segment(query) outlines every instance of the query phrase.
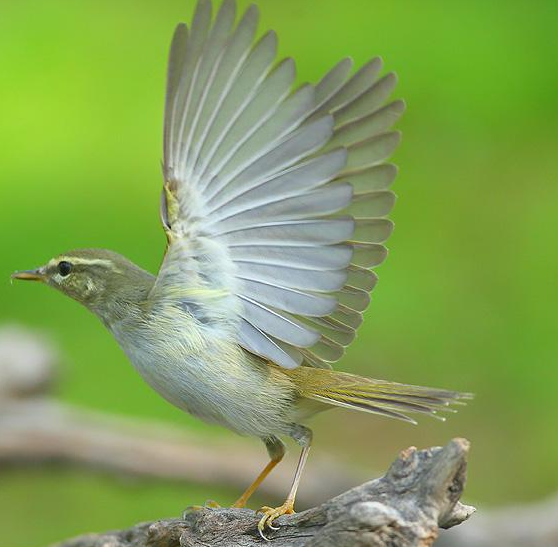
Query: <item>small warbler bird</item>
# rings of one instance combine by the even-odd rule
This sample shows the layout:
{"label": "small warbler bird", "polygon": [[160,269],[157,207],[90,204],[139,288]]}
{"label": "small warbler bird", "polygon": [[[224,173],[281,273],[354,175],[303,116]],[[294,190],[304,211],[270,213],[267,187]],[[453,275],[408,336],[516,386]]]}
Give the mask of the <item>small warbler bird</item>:
{"label": "small warbler bird", "polygon": [[161,216],[168,243],[161,268],[156,277],[112,250],[84,249],[63,253],[37,269],[13,273],[15,279],[41,281],[78,301],[98,316],[115,338],[145,381],[169,402],[207,422],[218,423],[238,433],[259,437],[267,446],[270,462],[234,505],[241,508],[286,452],[281,437],[291,437],[303,448],[292,485],[284,504],[277,508],[263,507],[258,527],[263,538],[277,517],[293,512],[297,489],[313,436],[305,423],[310,416],[335,406],[414,422],[406,413],[436,414],[469,394],[376,380],[331,370],[355,336],[377,278],[372,270],[387,257],[383,243],[392,232],[392,222],[386,218],[395,200],[389,188],[397,168],[384,162],[399,144],[399,133],[389,130],[405,109],[401,100],[385,104],[397,81],[393,72],[379,78],[382,62],[376,57],[350,76],[352,61],[344,58],[315,85],[305,84],[292,91],[296,68],[291,58],[276,63],[277,36],[270,31],[255,42],[258,12],[252,4],[236,24],[235,0],[224,0],[213,21],[211,0],[198,1],[190,31],[183,23],[176,28],[170,52],[165,110]]}

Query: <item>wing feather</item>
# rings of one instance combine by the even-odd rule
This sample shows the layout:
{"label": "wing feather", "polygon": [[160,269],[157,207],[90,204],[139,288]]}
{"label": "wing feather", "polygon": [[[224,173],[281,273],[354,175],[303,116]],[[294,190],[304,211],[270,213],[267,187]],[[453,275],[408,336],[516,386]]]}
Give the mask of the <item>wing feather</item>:
{"label": "wing feather", "polygon": [[313,346],[319,338],[319,333],[305,325],[287,313],[281,313],[246,296],[238,297],[243,301],[246,314],[246,319],[252,324],[272,336],[287,343],[303,348]]}
{"label": "wing feather", "polygon": [[187,161],[191,162],[193,138],[199,123],[203,125],[204,121],[202,115],[206,112],[205,105],[215,72],[214,67],[219,61],[221,52],[231,31],[234,22],[236,7],[233,0],[224,0],[216,17],[215,23],[204,46],[203,52],[200,58],[195,87],[191,103],[196,106],[191,109],[189,123],[184,120],[187,131],[183,138],[182,149],[185,153],[182,166],[187,167]]}
{"label": "wing feather", "polygon": [[235,230],[220,235],[215,238],[230,246],[235,246],[235,244],[250,245],[260,245],[265,244],[304,247],[314,247],[318,245],[330,245],[347,241],[354,232],[355,221],[348,216],[334,219],[314,220],[290,220],[268,223],[257,224],[245,229]]}
{"label": "wing feather", "polygon": [[248,245],[244,244],[230,247],[230,255],[235,263],[242,262],[299,268],[317,271],[342,269],[347,268],[351,261],[353,250],[352,246],[348,244],[323,246],[319,245],[305,247],[302,254],[300,246],[290,245],[282,245],[275,241],[270,245]]}
{"label": "wing feather", "polygon": [[[324,149],[326,150],[340,146],[349,146],[357,144],[366,140],[372,136],[387,132],[399,118],[405,110],[405,101],[397,100],[382,108],[354,119],[347,123],[337,126],[334,134]],[[336,115],[336,122],[339,120]]]}
{"label": "wing feather", "polygon": [[352,328],[345,325],[329,316],[327,317],[320,317],[306,318],[307,323],[312,327],[312,326],[321,332],[323,336],[344,347],[348,346],[354,339],[356,335],[356,331]]}
{"label": "wing feather", "polygon": [[[238,76],[249,53],[256,32],[259,15],[257,7],[252,5],[247,10],[233,33],[229,38],[219,54],[218,60],[213,70],[213,77],[207,93],[207,97],[201,115],[205,123],[198,124],[199,130],[195,135],[192,150],[193,154],[191,162],[187,172],[189,176],[200,170],[199,163],[203,163],[205,157],[214,146],[216,141],[222,134],[222,128],[228,121],[222,113],[222,106]],[[203,186],[203,180],[197,183]]]}
{"label": "wing feather", "polygon": [[336,298],[323,294],[314,294],[310,292],[279,286],[263,282],[244,279],[243,285],[242,296],[248,296],[261,304],[265,304],[279,310],[283,310],[292,314],[307,316],[326,316],[333,312],[337,304]]}
{"label": "wing feather", "polygon": [[213,208],[210,221],[214,222],[224,220],[249,209],[269,203],[270,198],[278,200],[300,195],[332,180],[346,164],[347,150],[340,148],[281,171],[266,180],[256,183],[250,179],[238,181],[234,188],[230,185],[224,188],[213,201]]}
{"label": "wing feather", "polygon": [[286,368],[294,368],[302,363],[303,359],[302,354],[291,346],[273,338],[247,321],[246,319],[242,318],[240,323],[239,332],[239,343],[245,347],[250,347],[252,352],[268,359]]}
{"label": "wing feather", "polygon": [[218,224],[219,232],[215,232],[215,236],[232,230],[246,228],[266,222],[279,222],[283,220],[302,220],[310,217],[319,217],[334,213],[350,204],[353,190],[351,185],[347,183],[335,184],[289,198],[278,199],[274,196],[268,197],[274,201],[243,209],[235,215],[222,220]]}
{"label": "wing feather", "polygon": [[161,212],[170,245],[152,293],[155,302],[178,295],[182,304],[205,315],[204,328],[226,325],[226,330],[242,348],[288,369],[305,364],[325,368],[340,358],[357,333],[378,277],[371,269],[382,263],[388,253],[384,245],[394,226],[387,217],[396,199],[390,188],[398,170],[385,162],[399,145],[400,135],[391,129],[406,107],[402,100],[386,103],[398,80],[392,72],[380,78],[382,61],[376,57],[351,75],[352,59],[343,59],[314,86],[307,83],[292,92],[296,68],[291,58],[276,63],[277,39],[272,31],[255,41],[259,10],[251,5],[235,26],[236,1],[225,0],[211,23],[211,0],[199,0],[190,31],[185,25],[177,26],[169,55],[164,137],[164,186]]}
{"label": "wing feather", "polygon": [[[262,94],[260,89],[276,56],[277,40],[275,33],[269,32],[259,40],[249,53],[244,62],[228,93],[220,106],[219,115],[215,120],[212,132],[218,136],[215,140],[206,160],[218,165],[226,158],[232,156],[239,138],[243,138],[246,133],[246,117],[249,121],[256,122],[260,121],[255,117],[266,113],[263,108],[269,109],[277,99],[274,95]],[[253,103],[259,98],[261,103],[264,98],[263,104],[255,108]],[[283,90],[279,89],[280,96],[287,92],[288,88]]]}
{"label": "wing feather", "polygon": [[169,149],[170,155],[168,164],[173,165],[180,163],[179,155],[182,145],[185,122],[192,104],[192,96],[198,72],[200,58],[210,25],[211,19],[211,10],[212,6],[210,0],[199,0],[194,15],[191,32],[187,39],[183,65],[181,69],[181,75],[178,81],[178,86],[171,105],[169,120],[170,132]]}
{"label": "wing feather", "polygon": [[316,100],[315,109],[318,110],[334,95],[339,91],[344,84],[353,66],[353,62],[351,58],[344,58],[336,65],[320,80],[316,86]]}
{"label": "wing feather", "polygon": [[277,286],[280,280],[281,286],[296,289],[300,289],[305,291],[326,292],[331,292],[340,290],[348,279],[348,274],[344,269],[332,270],[312,270],[267,264],[256,262],[239,262],[237,266],[238,272],[238,277],[245,280],[257,281]]}
{"label": "wing feather", "polygon": [[340,125],[352,121],[375,111],[387,100],[397,83],[397,79],[394,73],[389,73],[374,84],[354,100],[337,109],[335,113],[336,123]]}
{"label": "wing feather", "polygon": [[208,200],[213,197],[236,176],[244,172],[244,177],[258,175],[261,168],[270,172],[282,158],[287,157],[292,165],[301,155],[305,156],[305,152],[299,152],[299,156],[295,159],[289,157],[293,149],[299,142],[303,144],[308,140],[314,149],[319,144],[313,144],[315,140],[324,137],[318,134],[326,126],[332,129],[332,122],[330,118],[323,118],[310,127],[297,132],[292,133],[300,124],[300,119],[313,102],[314,92],[311,86],[307,85],[300,88],[283,102],[278,108],[264,119],[262,124],[258,124],[238,141],[229,152],[207,175],[211,180],[208,186]]}
{"label": "wing feather", "polygon": [[380,58],[374,58],[362,67],[326,100],[321,105],[317,105],[314,112],[310,118],[317,117],[327,112],[333,112],[351,103],[369,89],[376,81],[382,67],[382,62]]}
{"label": "wing feather", "polygon": [[368,139],[348,147],[348,157],[346,166],[343,173],[362,170],[375,165],[390,157],[397,147],[400,141],[400,132],[388,132]]}
{"label": "wing feather", "polygon": [[384,217],[390,212],[394,205],[396,197],[392,191],[383,191],[382,190],[363,193],[354,195],[352,203],[342,212],[356,218],[360,218],[365,216],[379,218]]}

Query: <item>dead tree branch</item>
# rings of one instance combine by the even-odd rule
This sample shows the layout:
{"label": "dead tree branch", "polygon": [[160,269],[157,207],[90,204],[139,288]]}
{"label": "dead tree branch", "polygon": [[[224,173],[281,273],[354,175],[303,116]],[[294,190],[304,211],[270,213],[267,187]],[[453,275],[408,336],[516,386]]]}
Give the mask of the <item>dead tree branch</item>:
{"label": "dead tree branch", "polygon": [[[269,532],[271,543],[278,547],[428,547],[437,539],[439,528],[448,528],[461,523],[473,513],[474,508],[462,504],[458,501],[463,489],[466,475],[466,459],[469,443],[463,439],[455,439],[444,447],[418,451],[413,447],[402,452],[384,476],[352,489],[318,506],[295,515],[281,517],[276,522],[278,530]],[[182,519],[175,519],[139,524],[129,529],[105,534],[83,536],[61,543],[58,547],[251,547],[264,544],[257,531],[258,514],[248,509],[212,509],[206,508],[188,514]]]}

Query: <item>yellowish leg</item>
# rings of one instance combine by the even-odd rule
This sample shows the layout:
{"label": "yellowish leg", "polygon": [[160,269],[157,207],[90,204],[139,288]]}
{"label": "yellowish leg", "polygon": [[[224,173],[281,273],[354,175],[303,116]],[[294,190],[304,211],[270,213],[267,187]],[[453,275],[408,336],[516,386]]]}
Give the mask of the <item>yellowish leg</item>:
{"label": "yellowish leg", "polygon": [[[285,452],[285,446],[281,440],[277,437],[272,435],[266,438],[262,439],[267,449],[270,459],[270,461],[258,476],[254,482],[250,485],[242,495],[231,507],[240,508],[244,507],[251,496],[254,492],[265,479],[277,464],[283,459]],[[220,508],[219,504],[213,501],[209,501],[203,506],[191,506],[186,509],[185,513],[209,507],[214,508]]]}
{"label": "yellowish leg", "polygon": [[262,471],[254,481],[245,491],[232,506],[236,508],[243,508],[246,504],[249,499],[255,491],[265,479],[274,468],[282,459],[283,455],[279,457],[271,460]]}
{"label": "yellowish leg", "polygon": [[262,512],[263,515],[258,524],[258,529],[262,539],[269,540],[264,534],[265,527],[275,530],[279,528],[272,526],[274,520],[280,516],[294,513],[294,505],[297,492],[303,469],[307,460],[310,447],[309,445],[303,447],[298,463],[292,485],[288,495],[284,503],[280,507],[274,508],[264,506],[257,512]]}

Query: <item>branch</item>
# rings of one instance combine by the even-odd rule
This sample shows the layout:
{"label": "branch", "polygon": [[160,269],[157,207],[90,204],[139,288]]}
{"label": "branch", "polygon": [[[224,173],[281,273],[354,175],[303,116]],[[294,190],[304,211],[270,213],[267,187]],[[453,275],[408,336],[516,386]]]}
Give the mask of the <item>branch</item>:
{"label": "branch", "polygon": [[[430,547],[437,537],[439,528],[447,528],[461,523],[474,512],[474,508],[463,505],[458,501],[463,489],[466,475],[466,460],[469,444],[465,439],[455,439],[444,447],[418,451],[413,447],[402,452],[384,476],[352,489],[318,506],[298,514],[280,517],[275,523],[280,529],[268,533],[273,545],[280,547]],[[260,547],[264,544],[257,531],[258,515],[249,509],[203,509],[185,515],[184,519],[172,519],[139,524],[129,529],[104,534],[83,536],[61,543],[58,547]]]}

